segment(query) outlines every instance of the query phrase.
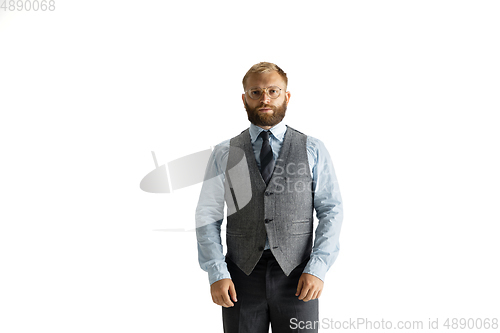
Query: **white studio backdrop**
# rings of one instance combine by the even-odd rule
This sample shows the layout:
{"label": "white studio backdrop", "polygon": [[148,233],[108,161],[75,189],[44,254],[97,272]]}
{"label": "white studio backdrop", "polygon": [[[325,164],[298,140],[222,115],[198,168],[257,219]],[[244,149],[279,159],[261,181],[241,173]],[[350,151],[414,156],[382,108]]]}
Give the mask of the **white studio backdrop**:
{"label": "white studio backdrop", "polygon": [[320,301],[320,318],[342,322],[362,318],[374,322],[423,321],[424,328],[404,331],[429,331],[428,320],[443,322],[448,318],[499,318],[499,202],[498,126],[500,75],[500,4],[496,1],[313,1],[307,2],[151,1],[55,1],[55,10],[37,11],[5,7],[0,12],[1,207],[0,212],[0,332],[222,332],[221,309],[211,302],[207,275],[198,266],[195,233],[187,230],[194,228],[194,215],[201,184],[162,194],[142,192],[138,183],[156,166],[150,152],[154,151],[159,165],[209,148],[240,133],[249,125],[241,99],[243,74],[254,64],[263,60],[276,63],[288,73],[291,98],[285,123],[324,142],[332,157],[345,206],[340,255],[328,274]]}

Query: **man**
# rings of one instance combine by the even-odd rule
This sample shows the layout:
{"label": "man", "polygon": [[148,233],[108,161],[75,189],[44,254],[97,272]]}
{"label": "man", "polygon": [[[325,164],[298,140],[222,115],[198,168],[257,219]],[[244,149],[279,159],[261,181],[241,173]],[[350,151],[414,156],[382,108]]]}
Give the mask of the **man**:
{"label": "man", "polygon": [[[216,146],[209,160],[196,214],[199,261],[201,268],[208,272],[212,301],[222,307],[224,333],[268,333],[270,322],[273,333],[296,332],[299,327],[311,328],[300,332],[317,332],[319,322],[318,305],[326,272],[336,259],[339,249],[339,234],[342,221],[341,198],[333,166],[328,152],[321,141],[287,126],[282,122],[291,96],[287,89],[287,77],[285,72],[275,64],[262,62],[251,67],[243,79],[244,92],[242,98],[251,126],[239,135]],[[227,205],[227,253],[224,257],[220,233],[224,212],[224,201]],[[313,209],[315,209],[318,222],[313,246]]]}

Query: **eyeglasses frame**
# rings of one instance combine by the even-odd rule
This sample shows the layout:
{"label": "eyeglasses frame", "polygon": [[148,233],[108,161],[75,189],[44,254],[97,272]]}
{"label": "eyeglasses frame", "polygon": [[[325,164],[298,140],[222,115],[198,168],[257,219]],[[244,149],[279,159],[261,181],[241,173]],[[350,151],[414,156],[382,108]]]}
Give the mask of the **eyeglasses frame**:
{"label": "eyeglasses frame", "polygon": [[[275,99],[280,98],[282,89],[278,86],[270,86],[266,88],[258,88],[259,89],[261,90],[261,94],[258,99],[253,99],[248,92],[253,89],[258,89],[256,88],[258,87],[253,87],[246,90],[245,93],[253,100],[258,100],[263,97],[262,91],[270,97],[268,98]],[[273,87],[277,87],[279,90],[279,95],[276,97],[271,97],[268,91],[268,89],[272,88]]]}

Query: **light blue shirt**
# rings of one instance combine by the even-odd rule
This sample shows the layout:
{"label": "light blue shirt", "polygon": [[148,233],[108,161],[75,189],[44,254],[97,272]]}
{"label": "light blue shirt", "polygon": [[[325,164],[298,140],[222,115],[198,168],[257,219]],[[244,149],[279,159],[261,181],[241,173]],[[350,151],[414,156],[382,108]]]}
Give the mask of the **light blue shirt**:
{"label": "light blue shirt", "polygon": [[[339,246],[339,235],[343,217],[342,202],[337,180],[332,162],[329,154],[323,143],[319,140],[307,135],[307,155],[313,181],[314,203],[318,224],[316,229],[312,253],[303,273],[309,273],[324,281],[326,273],[338,256]],[[222,222],[224,218],[224,174],[226,169],[229,150],[230,138],[215,146],[209,159],[196,211],[196,231],[198,246],[198,257],[201,268],[208,273],[210,284],[222,279],[231,277],[226,264],[220,235]],[[287,127],[281,122],[271,128],[270,143],[275,161],[278,159],[279,154]],[[258,167],[260,168],[260,152],[263,140],[259,135],[263,129],[251,123],[249,130],[252,144]],[[269,244],[266,238],[265,250],[269,248]]]}

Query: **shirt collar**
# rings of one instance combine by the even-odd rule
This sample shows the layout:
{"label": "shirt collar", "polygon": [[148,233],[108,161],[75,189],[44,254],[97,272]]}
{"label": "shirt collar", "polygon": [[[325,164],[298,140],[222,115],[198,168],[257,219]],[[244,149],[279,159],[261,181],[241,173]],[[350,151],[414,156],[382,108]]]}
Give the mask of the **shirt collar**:
{"label": "shirt collar", "polygon": [[[281,122],[276,125],[269,130],[274,137],[280,141],[283,141],[285,133],[287,129],[286,125],[281,121]],[[251,138],[251,142],[254,143],[260,134],[264,129],[260,128],[262,127],[257,126],[252,123],[250,126],[249,130]]]}

